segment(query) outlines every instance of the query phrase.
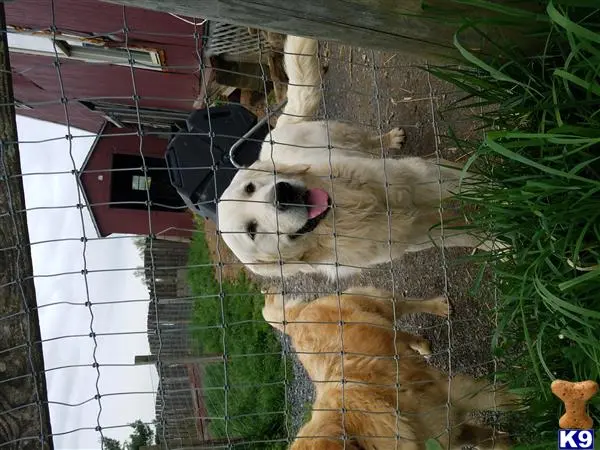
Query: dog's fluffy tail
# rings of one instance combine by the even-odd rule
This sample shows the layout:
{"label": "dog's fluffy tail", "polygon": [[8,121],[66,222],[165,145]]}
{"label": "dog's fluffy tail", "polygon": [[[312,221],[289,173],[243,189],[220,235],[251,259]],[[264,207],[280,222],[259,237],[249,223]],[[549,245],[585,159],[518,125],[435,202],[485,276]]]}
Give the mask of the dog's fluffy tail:
{"label": "dog's fluffy tail", "polygon": [[286,40],[284,47],[284,63],[289,82],[287,93],[287,103],[283,110],[283,113],[278,120],[277,126],[286,123],[294,123],[312,120],[321,102],[321,71],[318,56],[318,40],[289,35]]}

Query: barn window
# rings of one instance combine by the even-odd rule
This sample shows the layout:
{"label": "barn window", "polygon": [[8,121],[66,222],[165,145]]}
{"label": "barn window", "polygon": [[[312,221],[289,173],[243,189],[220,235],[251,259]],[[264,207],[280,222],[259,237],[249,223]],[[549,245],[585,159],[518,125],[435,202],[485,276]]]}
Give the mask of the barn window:
{"label": "barn window", "polygon": [[125,154],[115,153],[112,157],[112,172],[110,182],[110,207],[128,209],[166,211],[173,212],[185,210],[185,203],[171,184],[169,174],[166,165],[165,159],[134,154]]}
{"label": "barn window", "polygon": [[107,47],[101,42],[90,42],[78,37],[59,35],[53,40],[52,34],[44,33],[29,34],[21,32],[17,33],[8,31],[7,36],[10,51],[28,54],[63,58],[84,61],[89,63],[112,64],[117,65],[130,66],[130,59],[133,67],[155,70],[162,70],[161,58],[157,50],[150,49]]}
{"label": "barn window", "polygon": [[132,178],[132,189],[135,190],[144,190],[144,191],[150,188],[151,181],[151,177],[133,175]]}

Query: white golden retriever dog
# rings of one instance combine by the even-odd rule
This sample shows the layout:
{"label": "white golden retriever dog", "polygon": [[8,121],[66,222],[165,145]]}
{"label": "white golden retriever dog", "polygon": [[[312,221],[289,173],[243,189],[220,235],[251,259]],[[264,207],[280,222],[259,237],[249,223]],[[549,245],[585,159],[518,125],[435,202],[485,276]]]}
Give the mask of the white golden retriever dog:
{"label": "white golden retriever dog", "polygon": [[[312,120],[321,101],[321,70],[317,55],[318,43],[312,39],[290,36],[286,39],[284,61],[289,80],[288,101],[275,127],[265,139],[258,160],[248,168],[239,171],[221,197],[218,207],[218,227],[225,242],[242,263],[255,273],[265,276],[288,276],[299,273],[320,272],[333,279],[353,275],[362,269],[398,257],[407,251],[419,251],[442,243],[442,230],[436,224],[440,223],[440,199],[447,199],[457,190],[461,176],[461,169],[445,167],[418,157],[392,159],[376,157],[383,147],[397,149],[404,143],[404,131],[396,128],[380,137],[343,123]],[[489,243],[460,231],[447,229],[443,231],[445,246],[478,247],[489,249]]]}

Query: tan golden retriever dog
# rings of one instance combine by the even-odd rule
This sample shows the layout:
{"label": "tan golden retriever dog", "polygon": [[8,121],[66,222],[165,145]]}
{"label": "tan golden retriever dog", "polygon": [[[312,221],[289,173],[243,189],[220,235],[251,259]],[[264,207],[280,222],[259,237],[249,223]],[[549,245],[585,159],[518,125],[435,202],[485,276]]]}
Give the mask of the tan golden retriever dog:
{"label": "tan golden retriever dog", "polygon": [[430,355],[429,343],[425,339],[394,329],[394,319],[403,314],[421,312],[443,316],[447,315],[448,306],[444,299],[393,301],[387,293],[370,288],[356,289],[340,296],[328,296],[309,302],[289,300],[280,294],[266,294],[263,316],[273,327],[289,335],[300,360],[315,385],[316,395],[311,418],[300,430],[290,449],[297,450],[424,450],[426,440],[435,438],[444,449],[459,449],[464,445],[473,445],[480,449],[510,449],[507,434],[466,422],[468,413],[475,410],[506,410],[518,406],[518,398],[502,389],[495,390],[485,382],[461,374],[450,378],[428,364],[421,355]]}
{"label": "tan golden retriever dog", "polygon": [[221,197],[217,209],[219,229],[225,242],[242,263],[255,273],[265,276],[286,276],[304,272],[320,272],[332,279],[353,275],[364,268],[397,258],[407,251],[417,251],[437,245],[490,248],[490,244],[482,239],[454,230],[445,230],[443,240],[441,229],[433,227],[440,222],[440,200],[448,199],[458,190],[461,174],[458,168],[443,167],[431,161],[415,157],[396,159],[376,158],[382,147],[399,149],[404,141],[404,131],[396,128],[380,137],[349,125],[337,122],[312,120],[322,99],[320,67],[317,56],[317,41],[293,36],[286,38],[284,62],[289,79],[288,102],[271,133],[267,135],[258,160],[248,168],[239,171]]}

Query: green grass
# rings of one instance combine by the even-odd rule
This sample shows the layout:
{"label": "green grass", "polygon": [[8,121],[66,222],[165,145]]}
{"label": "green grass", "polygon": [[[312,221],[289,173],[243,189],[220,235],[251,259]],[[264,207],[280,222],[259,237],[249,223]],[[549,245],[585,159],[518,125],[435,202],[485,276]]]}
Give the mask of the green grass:
{"label": "green grass", "polygon": [[203,384],[208,412],[212,419],[208,429],[213,438],[244,438],[250,449],[276,449],[285,448],[285,443],[276,440],[286,439],[285,382],[287,376],[291,376],[287,359],[283,357],[280,342],[262,316],[261,311],[264,304],[264,298],[260,291],[242,275],[234,283],[224,282],[220,285],[215,278],[204,236],[199,230],[194,235],[189,258],[189,281],[193,294],[200,297],[196,300],[192,330],[198,344],[197,350],[202,354],[226,354],[227,363],[210,363],[206,368]]}
{"label": "green grass", "polygon": [[[598,2],[571,0],[544,3],[548,25],[543,48],[534,56],[524,53],[519,42],[500,43],[481,33],[495,51],[492,59],[470,51],[461,45],[461,33],[478,25],[469,22],[455,35],[455,44],[464,57],[460,67],[432,67],[430,72],[467,92],[454,108],[481,108],[480,119],[487,133],[481,142],[456,141],[470,157],[467,166],[484,174],[487,182],[466,186],[460,197],[472,222],[513,247],[508,252],[476,256],[483,267],[491,262],[498,293],[498,325],[493,342],[495,354],[503,361],[506,371],[496,374],[528,397],[530,408],[518,421],[515,437],[524,448],[554,448],[562,404],[550,392],[550,382],[558,378],[576,381],[585,379],[600,380],[600,170],[600,10]],[[600,422],[600,395],[591,400],[589,411],[597,427]],[[477,5],[489,2],[473,0]],[[518,13],[511,18],[519,21]]]}

